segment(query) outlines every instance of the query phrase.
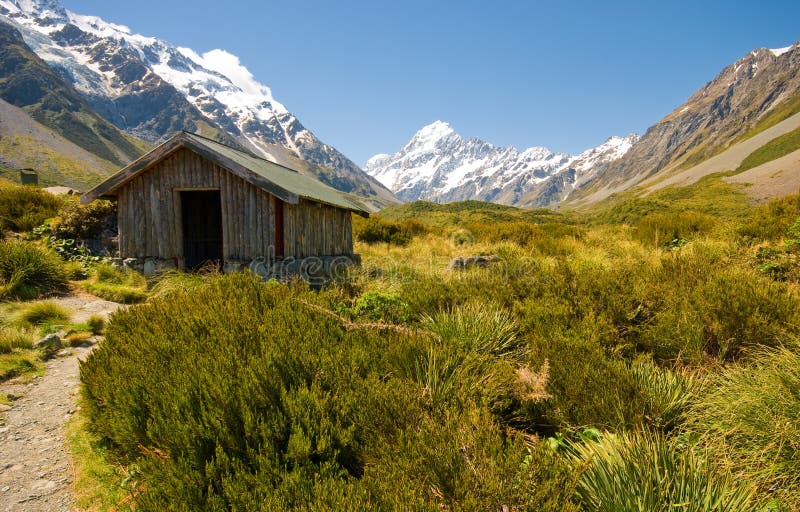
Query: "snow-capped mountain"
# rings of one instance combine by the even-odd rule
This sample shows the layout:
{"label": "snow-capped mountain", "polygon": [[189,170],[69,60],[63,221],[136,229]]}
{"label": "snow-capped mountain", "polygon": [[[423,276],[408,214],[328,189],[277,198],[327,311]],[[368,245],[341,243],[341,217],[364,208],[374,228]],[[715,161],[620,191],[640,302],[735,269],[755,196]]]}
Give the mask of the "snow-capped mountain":
{"label": "snow-capped mountain", "polygon": [[624,155],[639,136],[612,137],[602,145],[575,156],[562,153],[554,153],[543,147],[533,147],[520,151],[513,147],[498,147],[477,138],[463,139],[446,122],[436,121],[418,131],[398,153],[374,155],[365,165],[365,170],[404,200],[422,199],[439,202],[477,199],[513,205],[530,205],[543,206],[560,200],[577,184],[589,180],[598,169]]}
{"label": "snow-capped mountain", "polygon": [[310,172],[334,187],[367,196],[391,198],[391,194],[336,149],[322,142],[311,132],[283,105],[274,98],[270,89],[257,81],[236,56],[222,50],[213,50],[201,55],[188,48],[175,47],[156,38],[135,34],[127,27],[107,22],[97,17],[77,14],[66,10],[58,0],[0,0],[0,14],[20,30],[25,41],[33,51],[70,83],[98,113],[124,131],[151,142],[157,142],[182,129],[202,133],[242,147],[270,159],[285,161],[295,156],[310,163]]}

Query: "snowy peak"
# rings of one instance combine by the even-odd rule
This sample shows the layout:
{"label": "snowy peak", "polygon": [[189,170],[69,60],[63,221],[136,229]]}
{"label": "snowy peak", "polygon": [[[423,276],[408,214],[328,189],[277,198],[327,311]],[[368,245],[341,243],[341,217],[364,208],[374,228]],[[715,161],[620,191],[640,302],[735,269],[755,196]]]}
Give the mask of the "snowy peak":
{"label": "snowy peak", "polygon": [[14,15],[26,14],[40,19],[63,20],[67,19],[67,11],[58,0],[5,0],[0,3],[0,9],[4,8]]}
{"label": "snowy peak", "polygon": [[518,204],[553,177],[569,170],[571,178],[563,183],[570,186],[582,176],[589,175],[594,167],[618,158],[625,153],[638,138],[634,135],[610,138],[603,145],[589,150],[576,157],[561,153],[555,153],[544,147],[536,146],[520,151],[513,147],[497,147],[478,138],[463,139],[447,122],[437,121],[420,129],[398,153],[374,155],[365,165],[366,171],[404,200],[422,199],[440,202],[470,199],[478,199],[509,204]]}
{"label": "snowy peak", "polygon": [[412,138],[412,142],[416,142],[424,144],[430,142],[434,142],[454,134],[456,133],[449,124],[442,121],[438,120],[422,128],[417,132],[416,132]]}

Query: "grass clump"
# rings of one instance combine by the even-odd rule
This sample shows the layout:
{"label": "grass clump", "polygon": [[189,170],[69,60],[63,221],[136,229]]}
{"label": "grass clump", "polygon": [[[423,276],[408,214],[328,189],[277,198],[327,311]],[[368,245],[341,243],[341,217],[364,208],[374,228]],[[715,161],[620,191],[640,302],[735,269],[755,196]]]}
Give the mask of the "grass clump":
{"label": "grass clump", "polygon": [[82,287],[90,293],[106,300],[124,304],[133,304],[145,301],[148,296],[146,278],[131,269],[125,268],[121,269],[105,263],[101,263],[94,267],[93,275],[90,279],[81,283]]}
{"label": "grass clump", "polygon": [[644,433],[604,435],[599,441],[574,446],[573,462],[577,468],[585,468],[579,481],[578,494],[584,511],[637,512],[645,510],[654,512],[679,510],[693,512],[735,512],[760,510],[752,488],[738,483],[732,475],[719,471],[699,454],[689,450],[682,450],[662,436]]}
{"label": "grass clump", "polygon": [[731,366],[712,376],[705,392],[699,396],[689,411],[689,426],[691,431],[701,439],[702,445],[720,455],[721,459],[730,469],[748,480],[757,482],[762,492],[779,500],[787,510],[797,510],[800,506],[800,387],[800,355],[787,347],[762,351],[751,363]]}
{"label": "grass clump", "polygon": [[70,314],[66,309],[51,301],[44,301],[42,302],[22,303],[17,306],[14,316],[14,323],[18,325],[40,327],[49,324],[66,324],[70,318]]}
{"label": "grass clump", "polygon": [[51,294],[65,291],[67,286],[67,277],[64,271],[63,262],[55,255],[49,251],[29,242],[18,241],[0,240],[0,300],[30,300]]}
{"label": "grass clump", "polygon": [[102,334],[105,328],[106,321],[102,316],[96,315],[92,315],[87,319],[86,323],[89,328],[90,332],[95,335]]}
{"label": "grass clump", "polygon": [[34,375],[41,372],[43,368],[41,351],[36,350],[18,349],[8,354],[0,354],[0,382],[16,377],[27,375]]}
{"label": "grass clump", "polygon": [[18,349],[31,349],[36,339],[36,335],[31,329],[14,326],[2,326],[0,329],[0,355],[6,354],[10,354]]}

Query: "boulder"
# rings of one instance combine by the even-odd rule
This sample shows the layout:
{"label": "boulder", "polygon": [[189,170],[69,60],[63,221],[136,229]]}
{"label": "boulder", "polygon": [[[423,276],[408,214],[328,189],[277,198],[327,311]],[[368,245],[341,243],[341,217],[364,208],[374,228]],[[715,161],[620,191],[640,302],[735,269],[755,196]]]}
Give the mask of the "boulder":
{"label": "boulder", "polygon": [[53,351],[60,350],[63,346],[59,334],[49,334],[44,338],[35,343],[34,347],[38,349],[43,349],[49,351]]}
{"label": "boulder", "polygon": [[494,262],[500,261],[500,257],[496,255],[473,255],[475,256],[461,257],[456,257],[448,264],[447,269],[450,270],[464,270],[475,267],[485,268]]}

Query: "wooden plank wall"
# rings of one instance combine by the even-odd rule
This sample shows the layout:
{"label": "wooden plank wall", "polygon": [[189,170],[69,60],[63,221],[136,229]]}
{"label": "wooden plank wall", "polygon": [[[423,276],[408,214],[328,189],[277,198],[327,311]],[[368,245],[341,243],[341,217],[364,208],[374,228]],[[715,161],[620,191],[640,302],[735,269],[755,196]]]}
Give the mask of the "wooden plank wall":
{"label": "wooden plank wall", "polygon": [[351,212],[318,203],[301,198],[299,204],[295,205],[286,204],[284,208],[285,224],[285,254],[299,258],[312,256],[353,254]]}
{"label": "wooden plank wall", "polygon": [[[118,203],[120,253],[122,257],[156,257],[166,259],[181,258],[183,253],[179,189],[219,189],[221,194],[223,229],[223,253],[226,260],[247,261],[259,256],[271,256],[275,236],[273,196],[187,149],[180,149],[126,184],[119,190]],[[285,256],[303,257],[312,256],[352,254],[351,213],[346,211],[302,199],[298,205],[284,204]]]}

